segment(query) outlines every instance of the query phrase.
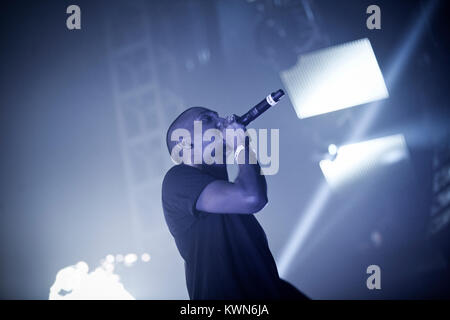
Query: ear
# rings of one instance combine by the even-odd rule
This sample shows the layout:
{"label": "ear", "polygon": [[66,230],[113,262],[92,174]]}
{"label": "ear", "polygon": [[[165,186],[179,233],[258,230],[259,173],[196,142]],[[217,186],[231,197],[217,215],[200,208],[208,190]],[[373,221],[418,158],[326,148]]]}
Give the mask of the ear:
{"label": "ear", "polygon": [[189,143],[186,139],[184,139],[181,141],[181,145],[183,149],[192,149],[193,147],[193,143]]}

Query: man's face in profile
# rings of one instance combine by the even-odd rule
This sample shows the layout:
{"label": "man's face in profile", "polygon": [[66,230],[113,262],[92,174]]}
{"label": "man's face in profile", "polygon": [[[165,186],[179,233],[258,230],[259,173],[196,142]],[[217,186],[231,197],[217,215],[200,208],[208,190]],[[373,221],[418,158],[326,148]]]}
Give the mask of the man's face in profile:
{"label": "man's face in profile", "polygon": [[226,119],[218,116],[220,115],[216,112],[208,109],[204,109],[203,111],[199,111],[196,117],[195,118],[196,121],[200,121],[202,122],[203,134],[206,130],[211,129],[216,129],[222,132],[225,128],[226,124]]}
{"label": "man's face in profile", "polygon": [[168,144],[178,143],[173,149],[169,148],[173,161],[178,162],[181,150],[183,160],[186,164],[191,163],[198,164],[202,163],[211,164],[224,164],[226,159],[226,150],[227,152],[225,137],[226,137],[225,130],[228,124],[227,119],[220,117],[217,112],[203,107],[192,107],[180,115],[174,122],[172,130],[168,130]]}
{"label": "man's face in profile", "polygon": [[[205,110],[199,111],[194,120],[195,121],[201,121],[202,127],[202,137],[205,137],[207,139],[202,139],[202,150],[204,150],[216,140],[209,139],[205,134],[208,130],[212,130],[220,132],[222,140],[223,152],[223,163],[225,163],[226,149],[225,130],[227,126],[227,119],[220,117],[218,113],[214,111],[205,108]],[[215,153],[213,149],[211,156],[215,156]],[[194,134],[194,132],[191,133]]]}

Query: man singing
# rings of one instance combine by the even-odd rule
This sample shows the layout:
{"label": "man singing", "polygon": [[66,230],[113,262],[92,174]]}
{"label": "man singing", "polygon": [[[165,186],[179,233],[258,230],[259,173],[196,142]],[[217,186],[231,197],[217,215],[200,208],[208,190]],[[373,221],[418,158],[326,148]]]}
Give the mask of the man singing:
{"label": "man singing", "polygon": [[[234,118],[223,119],[214,111],[201,107],[194,107],[186,110],[175,119],[168,129],[166,139],[168,150],[171,155],[182,153],[189,155],[188,161],[175,165],[166,173],[162,187],[162,205],[168,227],[175,240],[177,248],[185,262],[186,283],[190,299],[302,299],[307,298],[290,284],[280,278],[264,232],[254,215],[265,207],[268,201],[266,179],[261,173],[259,164],[255,161],[239,161],[239,173],[234,182],[229,182],[226,164],[226,145],[230,146],[230,141],[226,141],[225,129],[232,129],[239,133],[234,136],[232,153],[235,159],[241,159],[245,155],[256,160],[256,156],[245,140],[245,127],[236,122]],[[172,135],[176,129],[183,129],[194,137],[194,121],[201,121],[201,136],[209,129],[216,129],[223,133],[223,160],[212,164],[204,159],[202,151],[212,142],[204,139],[178,139],[178,135]]]}

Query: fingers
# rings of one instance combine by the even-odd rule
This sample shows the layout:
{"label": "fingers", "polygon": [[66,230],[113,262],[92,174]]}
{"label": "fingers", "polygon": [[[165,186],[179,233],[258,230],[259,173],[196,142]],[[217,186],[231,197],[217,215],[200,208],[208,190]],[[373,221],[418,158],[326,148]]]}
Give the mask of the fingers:
{"label": "fingers", "polygon": [[245,126],[237,122],[238,117],[234,114],[232,115],[227,117],[226,128],[237,129],[243,129],[244,131],[246,130]]}

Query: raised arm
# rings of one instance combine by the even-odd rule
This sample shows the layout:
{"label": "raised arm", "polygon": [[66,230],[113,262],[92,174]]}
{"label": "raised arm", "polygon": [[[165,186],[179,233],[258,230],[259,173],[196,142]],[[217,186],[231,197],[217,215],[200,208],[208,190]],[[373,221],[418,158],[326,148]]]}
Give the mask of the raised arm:
{"label": "raised arm", "polygon": [[[197,200],[196,205],[197,210],[211,213],[248,214],[252,214],[261,210],[268,203],[267,194],[267,186],[265,176],[260,173],[261,169],[258,163],[254,164],[245,164],[239,164],[239,172],[235,182],[229,182],[221,180],[216,180],[208,184],[204,189]],[[245,152],[247,154],[251,153],[250,157],[257,157],[247,145],[240,153]]]}

